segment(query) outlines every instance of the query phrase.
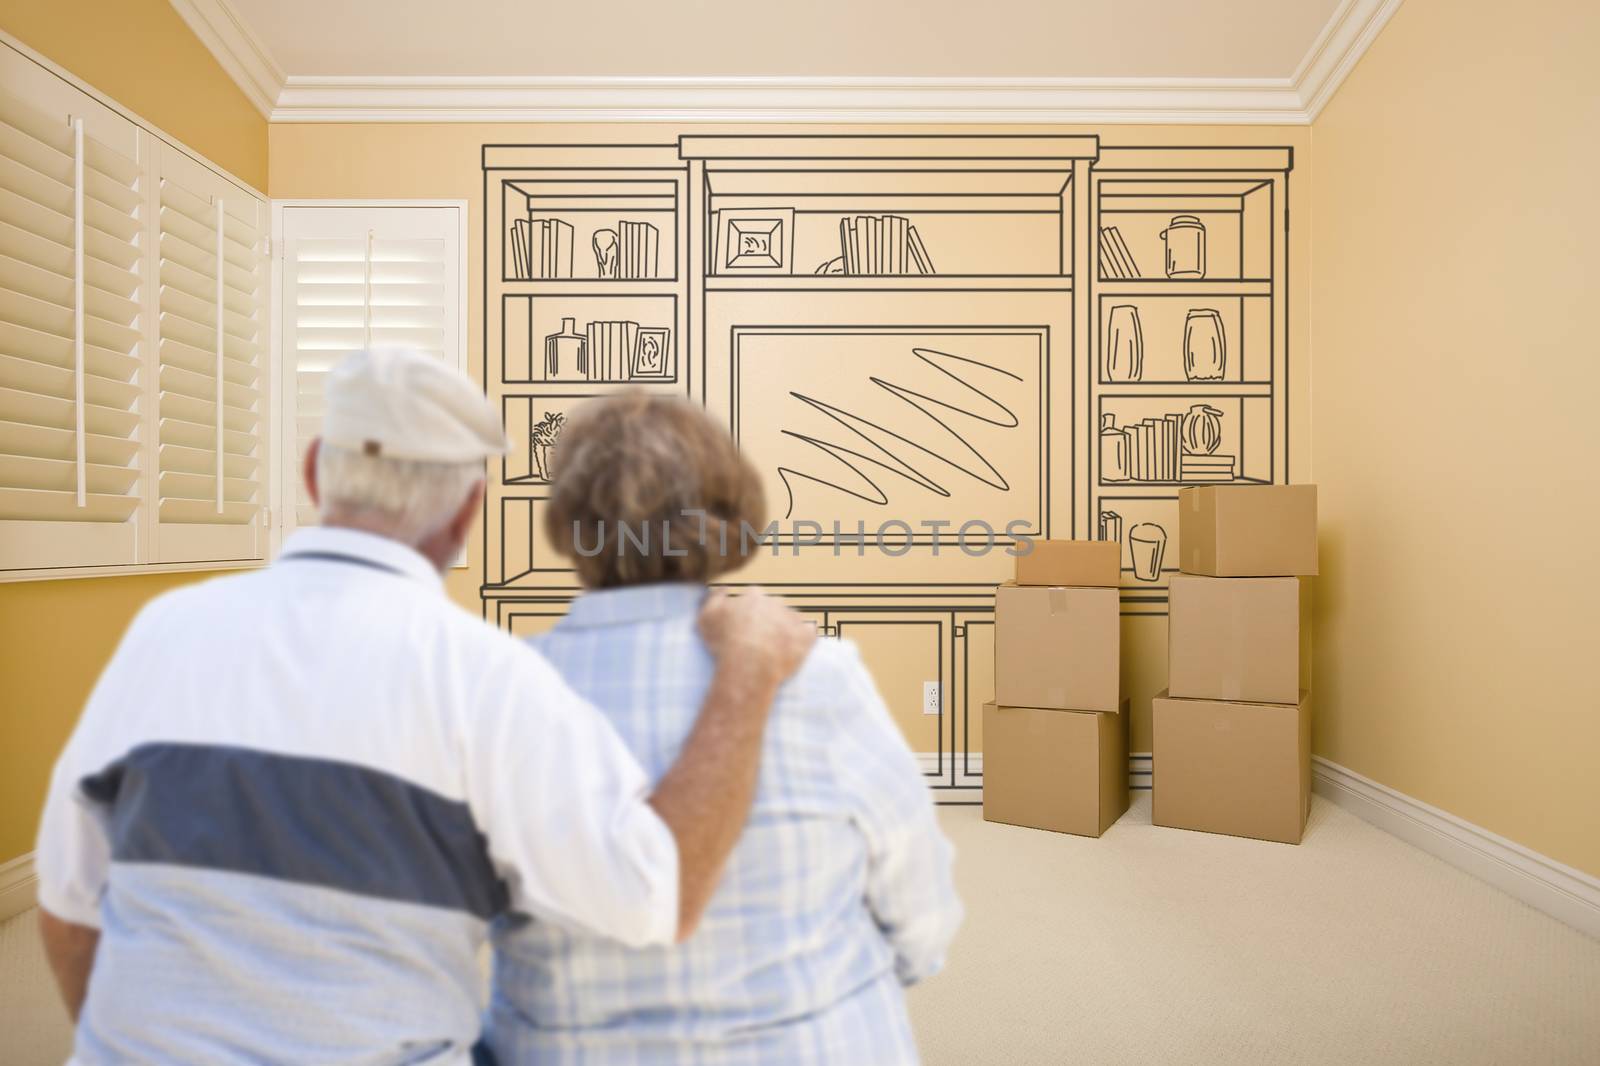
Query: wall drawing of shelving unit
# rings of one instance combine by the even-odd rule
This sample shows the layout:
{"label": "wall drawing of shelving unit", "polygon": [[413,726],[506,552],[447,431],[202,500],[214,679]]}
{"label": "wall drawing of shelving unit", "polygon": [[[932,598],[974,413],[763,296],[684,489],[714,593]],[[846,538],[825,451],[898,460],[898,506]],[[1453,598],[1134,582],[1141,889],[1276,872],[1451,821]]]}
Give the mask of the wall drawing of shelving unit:
{"label": "wall drawing of shelving unit", "polygon": [[1097,537],[1123,540],[1124,613],[1166,614],[1166,580],[1177,568],[1177,492],[1188,484],[1269,484],[1288,480],[1288,179],[1293,157],[1287,148],[1104,148],[1092,172],[1094,330],[1089,360],[1082,370],[1088,399],[1083,446],[1090,468],[1082,523]]}
{"label": "wall drawing of shelving unit", "polygon": [[571,408],[585,399],[632,386],[687,394],[692,370],[685,343],[689,326],[687,171],[674,146],[543,146],[488,145],[484,147],[484,376],[488,393],[501,409],[513,447],[485,494],[485,610],[530,592],[567,602],[576,586],[569,569],[549,549],[539,528],[547,495],[549,453]]}
{"label": "wall drawing of shelving unit", "polygon": [[[1288,152],[1279,149],[1109,149],[1092,136],[684,135],[672,144],[641,146],[485,146],[485,382],[514,442],[485,498],[484,616],[519,635],[542,631],[562,615],[577,586],[540,531],[551,448],[567,412],[587,398],[634,386],[688,395],[726,426],[761,473],[771,513],[787,533],[735,577],[779,592],[829,634],[855,640],[943,802],[971,802],[981,784],[981,704],[992,696],[993,587],[1014,569],[1004,550],[975,558],[960,550],[959,526],[972,518],[1037,537],[1096,537],[1109,511],[1125,523],[1125,613],[1162,613],[1175,544],[1150,582],[1136,575],[1133,525],[1161,525],[1175,539],[1177,489],[1196,480],[1283,481],[1287,477],[1284,300]],[[1103,476],[1102,418],[1126,427],[1186,415],[1198,404],[1217,412],[1213,422],[1166,429],[1197,444],[1116,481]],[[1183,213],[1204,225],[1209,249],[1204,277],[1167,278],[1162,230]],[[849,534],[894,518],[912,525],[890,555],[855,550]],[[1103,357],[1130,314],[1134,307],[1143,342],[1138,373]],[[1224,358],[1199,367],[1183,353],[1195,330],[1214,330]],[[1102,258],[1098,233],[1114,225],[1123,243],[1115,267]],[[923,713],[925,682],[938,682],[938,714]],[[816,522],[816,539],[789,535],[799,522]],[[1122,277],[1124,251],[1142,274]]]}

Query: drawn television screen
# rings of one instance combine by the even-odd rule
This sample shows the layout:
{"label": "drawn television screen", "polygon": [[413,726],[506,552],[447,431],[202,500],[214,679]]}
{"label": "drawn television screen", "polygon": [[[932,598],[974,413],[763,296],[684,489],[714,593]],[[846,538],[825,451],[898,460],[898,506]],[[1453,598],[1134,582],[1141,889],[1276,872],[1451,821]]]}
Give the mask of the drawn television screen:
{"label": "drawn television screen", "polygon": [[[834,521],[850,536],[863,521],[869,533],[896,519],[912,527],[914,542],[956,545],[959,527],[968,520],[984,520],[1003,535],[1007,522],[1022,521],[1034,536],[1043,532],[1046,332],[1037,328],[971,327],[888,328],[824,327],[735,328],[731,404],[734,436],[762,473],[770,514],[788,524],[808,520],[823,526],[823,543],[831,544]],[[949,522],[935,531],[923,523]]]}

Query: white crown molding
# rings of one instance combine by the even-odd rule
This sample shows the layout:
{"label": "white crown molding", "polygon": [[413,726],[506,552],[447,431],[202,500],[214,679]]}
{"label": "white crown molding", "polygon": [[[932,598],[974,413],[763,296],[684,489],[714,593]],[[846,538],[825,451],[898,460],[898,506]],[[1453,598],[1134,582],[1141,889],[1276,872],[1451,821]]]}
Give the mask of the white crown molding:
{"label": "white crown molding", "polygon": [[1294,73],[1293,80],[1308,122],[1314,121],[1399,7],[1403,0],[1342,0]]}
{"label": "white crown molding", "polygon": [[1342,0],[1291,77],[1250,79],[920,78],[433,76],[285,76],[265,47],[225,0],[171,0],[172,4],[250,98],[274,122],[756,122],[1272,124],[1308,125],[1339,87],[1402,0]]}
{"label": "white crown molding", "polygon": [[1320,756],[1313,756],[1313,780],[1316,793],[1372,824],[1590,936],[1600,938],[1600,879],[1561,863],[1481,827],[1379,783]]}
{"label": "white crown molding", "polygon": [[1288,79],[1224,80],[1161,79],[881,78],[704,77],[700,78],[588,77],[290,77],[271,116],[274,122],[393,122],[800,121],[808,122],[1137,123],[1298,123],[1304,110]]}
{"label": "white crown molding", "polygon": [[170,0],[171,5],[260,112],[270,118],[284,87],[285,76],[264,45],[226,0]]}

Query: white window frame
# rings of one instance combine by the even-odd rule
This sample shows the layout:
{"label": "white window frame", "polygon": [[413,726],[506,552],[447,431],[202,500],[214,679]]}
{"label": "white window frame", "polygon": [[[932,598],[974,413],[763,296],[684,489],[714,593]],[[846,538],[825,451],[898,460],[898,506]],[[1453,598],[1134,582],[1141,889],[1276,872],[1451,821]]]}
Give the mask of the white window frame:
{"label": "white window frame", "polygon": [[[419,208],[454,209],[457,214],[457,249],[460,260],[456,298],[458,302],[457,368],[470,377],[468,362],[468,292],[470,268],[468,241],[469,200],[444,198],[368,199],[285,198],[271,201],[271,338],[272,388],[275,405],[269,443],[269,456],[273,471],[268,496],[273,517],[268,548],[269,559],[278,556],[293,516],[294,499],[300,475],[298,457],[294,453],[294,410],[288,399],[287,377],[292,372],[290,353],[285,351],[286,331],[280,327],[285,263],[284,215],[287,209],[390,209]],[[453,565],[458,569],[469,565],[464,552]]]}
{"label": "white window frame", "polygon": [[[60,66],[8,32],[0,28],[0,46],[7,47],[82,94],[213,173],[269,207],[272,203],[266,194]],[[68,566],[39,569],[0,569],[0,584],[24,581],[41,581],[167,573],[221,571],[259,568],[271,560],[271,536],[263,559],[180,562],[148,562],[102,565]],[[265,367],[267,380],[264,392],[269,418],[276,400],[276,365]],[[275,313],[268,313],[266,346],[270,364],[276,359],[277,345]],[[267,507],[273,506],[273,474],[268,472]],[[267,511],[264,518],[269,535],[276,522],[275,512]],[[151,494],[144,505],[153,508],[158,505]],[[153,276],[146,278],[146,284],[159,284]],[[151,472],[142,470],[141,477],[148,478]],[[275,251],[269,242],[269,257]],[[154,168],[149,176],[154,181]]]}

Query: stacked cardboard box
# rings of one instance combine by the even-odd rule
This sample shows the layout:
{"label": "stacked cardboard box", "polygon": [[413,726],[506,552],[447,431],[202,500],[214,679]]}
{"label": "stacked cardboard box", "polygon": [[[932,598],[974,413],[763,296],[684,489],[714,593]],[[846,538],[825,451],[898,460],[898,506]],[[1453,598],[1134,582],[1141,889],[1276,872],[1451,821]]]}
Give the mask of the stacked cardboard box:
{"label": "stacked cardboard box", "polygon": [[997,588],[995,624],[995,700],[984,706],[984,819],[1098,838],[1127,809],[1128,703],[1120,698],[1120,554],[1116,542],[1035,541],[1030,554],[1018,556],[1015,581]]}
{"label": "stacked cardboard box", "polygon": [[1154,771],[1153,822],[1158,825],[1294,843],[1300,842],[1310,806],[1310,693],[1299,688],[1301,577],[1316,574],[1316,486],[1209,486],[1180,491],[1180,573],[1170,581],[1169,689],[1154,700],[1152,711]]}

